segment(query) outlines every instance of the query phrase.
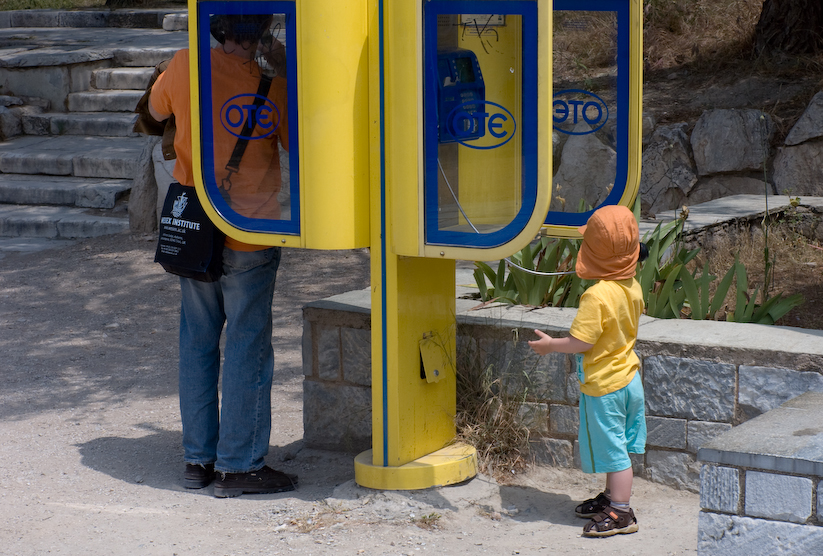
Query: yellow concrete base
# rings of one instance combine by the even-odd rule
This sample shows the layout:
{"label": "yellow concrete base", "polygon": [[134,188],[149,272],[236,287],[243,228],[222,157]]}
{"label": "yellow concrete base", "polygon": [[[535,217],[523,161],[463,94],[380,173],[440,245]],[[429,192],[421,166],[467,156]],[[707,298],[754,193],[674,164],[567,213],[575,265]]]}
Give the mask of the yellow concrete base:
{"label": "yellow concrete base", "polygon": [[355,459],[355,479],[358,485],[369,488],[385,490],[415,490],[458,483],[473,478],[477,473],[477,456],[474,448],[465,444],[460,443],[448,446],[403,465],[395,467],[374,465],[372,450],[361,453]]}

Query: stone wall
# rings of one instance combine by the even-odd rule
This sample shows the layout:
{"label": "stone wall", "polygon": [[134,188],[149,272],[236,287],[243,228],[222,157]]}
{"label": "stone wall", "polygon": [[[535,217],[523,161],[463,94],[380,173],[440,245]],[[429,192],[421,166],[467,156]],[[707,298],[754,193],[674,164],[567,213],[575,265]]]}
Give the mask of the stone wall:
{"label": "stone wall", "polygon": [[[640,356],[647,403],[648,442],[646,454],[634,457],[635,473],[657,482],[694,491],[698,491],[700,470],[696,456],[699,447],[722,433],[809,390],[823,391],[823,332],[797,329],[719,322],[653,319],[643,316],[636,350]],[[569,357],[559,353],[537,358],[526,345],[536,327],[561,337],[574,319],[575,309],[544,308],[536,310],[520,306],[490,306],[473,310],[476,301],[458,299],[458,364],[463,371],[468,361],[482,369],[491,369],[511,391],[525,392],[524,416],[530,422],[532,453],[538,462],[561,466],[577,466],[577,404],[579,390]],[[370,302],[368,289],[313,302],[304,308],[304,433],[307,446],[356,452],[370,448],[371,407],[370,382]]]}
{"label": "stone wall", "polygon": [[719,436],[701,447],[697,455],[702,464],[700,475],[700,513],[698,521],[698,555],[703,556],[749,556],[753,554],[820,554],[823,543],[823,493],[820,486],[823,475],[823,393],[808,392]]}

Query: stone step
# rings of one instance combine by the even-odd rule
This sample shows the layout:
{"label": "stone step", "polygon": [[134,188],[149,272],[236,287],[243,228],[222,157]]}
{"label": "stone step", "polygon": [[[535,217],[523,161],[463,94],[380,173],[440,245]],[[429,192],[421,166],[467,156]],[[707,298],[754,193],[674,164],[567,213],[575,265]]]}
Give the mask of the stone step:
{"label": "stone step", "polygon": [[61,239],[91,237],[126,232],[130,229],[126,210],[121,210],[118,216],[104,215],[96,210],[67,207],[6,205],[0,204],[0,237],[19,237]]}
{"label": "stone step", "polygon": [[151,67],[121,67],[101,69],[92,72],[91,83],[91,88],[102,90],[120,89],[143,90],[147,87],[154,70],[153,66]]}
{"label": "stone step", "polygon": [[31,136],[19,136],[7,141],[0,142],[0,172],[20,174],[41,174],[86,177],[119,178],[132,179],[137,171],[137,162],[146,141],[146,137],[97,137],[64,135],[55,137]]}
{"label": "stone step", "polygon": [[166,15],[175,14],[179,17],[187,12],[183,5],[180,8],[103,10],[50,10],[46,9],[36,10],[16,10],[0,12],[0,28],[21,27],[47,28],[54,27],[83,28],[92,27],[131,28],[151,28],[156,29],[163,28]]}
{"label": "stone step", "polygon": [[132,184],[131,179],[99,178],[84,178],[68,176],[29,175],[13,174],[0,174],[0,203],[5,204],[32,205],[57,205],[87,208],[112,209],[121,198],[130,191]]}
{"label": "stone step", "polygon": [[117,49],[113,51],[113,66],[118,67],[153,67],[165,60],[171,59],[177,51],[188,46],[180,44],[180,46],[160,47],[140,47]]}
{"label": "stone step", "polygon": [[110,90],[106,91],[88,90],[88,91],[69,93],[67,99],[68,112],[132,112],[137,103],[144,93],[144,90]]}
{"label": "stone step", "polygon": [[138,115],[133,113],[113,112],[53,113],[30,114],[22,116],[22,125],[23,133],[27,135],[79,135],[121,137],[134,137],[139,135],[132,130]]}

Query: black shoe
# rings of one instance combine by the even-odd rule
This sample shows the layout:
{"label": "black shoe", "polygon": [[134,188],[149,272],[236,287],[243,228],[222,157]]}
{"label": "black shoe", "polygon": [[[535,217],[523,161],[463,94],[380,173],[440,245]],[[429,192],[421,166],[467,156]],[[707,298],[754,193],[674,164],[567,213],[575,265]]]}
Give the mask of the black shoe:
{"label": "black shoe", "polygon": [[296,475],[277,471],[265,465],[264,467],[256,471],[245,473],[219,473],[214,486],[214,495],[219,498],[234,497],[245,493],[250,494],[276,493],[295,490],[299,480]]}
{"label": "black shoe", "polygon": [[188,489],[199,489],[208,486],[215,478],[214,464],[195,464],[187,463],[184,474],[184,487]]}

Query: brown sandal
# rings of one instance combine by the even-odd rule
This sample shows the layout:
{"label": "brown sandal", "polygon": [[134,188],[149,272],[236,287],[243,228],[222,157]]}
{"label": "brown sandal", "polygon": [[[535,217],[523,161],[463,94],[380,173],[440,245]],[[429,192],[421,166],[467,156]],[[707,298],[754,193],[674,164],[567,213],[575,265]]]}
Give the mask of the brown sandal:
{"label": "brown sandal", "polygon": [[600,513],[596,516],[584,527],[583,536],[590,537],[606,537],[618,534],[629,534],[639,531],[637,520],[631,508],[626,511],[622,511],[617,509],[612,506],[608,506]]}
{"label": "brown sandal", "polygon": [[605,492],[601,492],[594,498],[588,499],[584,501],[575,508],[575,515],[582,518],[592,518],[605,510],[611,503],[610,499],[606,496]]}

